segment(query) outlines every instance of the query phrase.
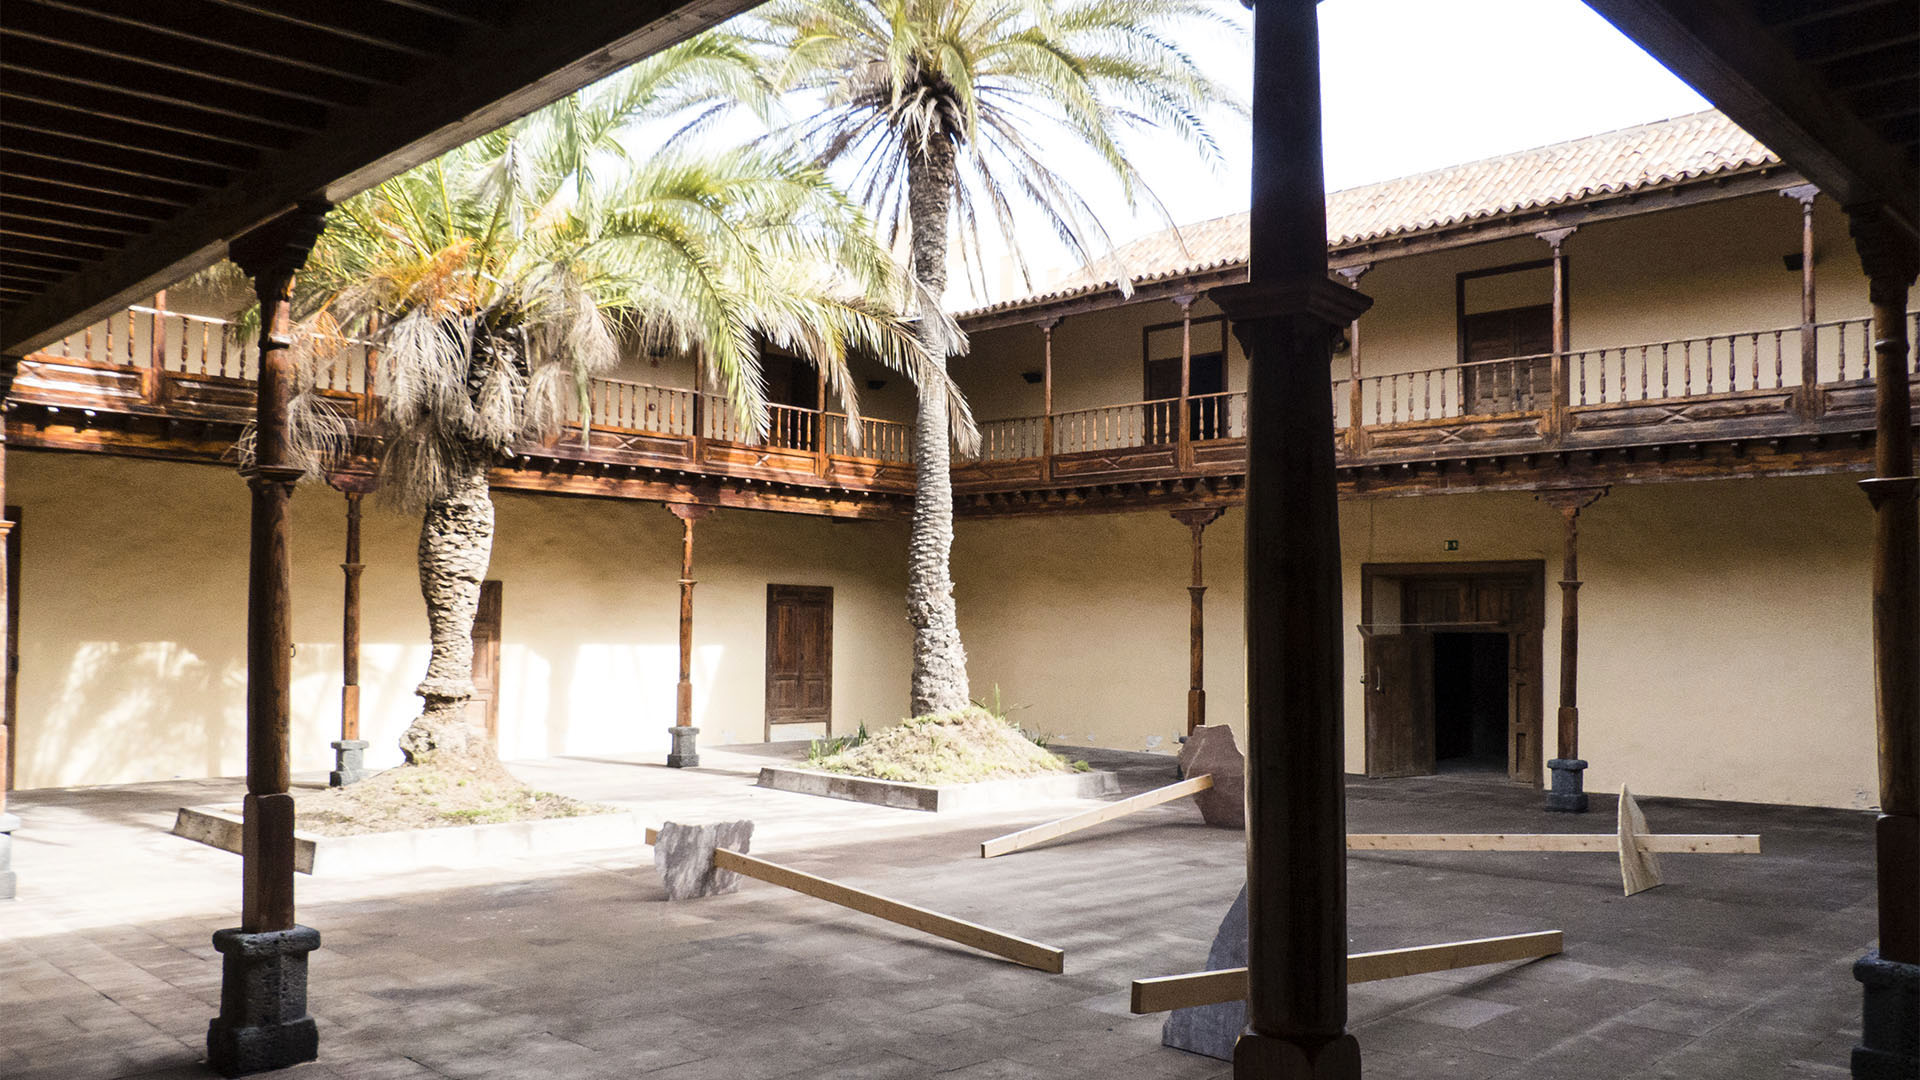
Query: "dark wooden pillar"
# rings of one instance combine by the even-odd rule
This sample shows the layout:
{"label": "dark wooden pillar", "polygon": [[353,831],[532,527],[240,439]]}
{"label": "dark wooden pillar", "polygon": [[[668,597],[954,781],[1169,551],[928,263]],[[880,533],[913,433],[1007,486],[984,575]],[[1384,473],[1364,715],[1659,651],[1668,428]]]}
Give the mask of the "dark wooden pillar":
{"label": "dark wooden pillar", "polygon": [[1225,512],[1221,507],[1207,507],[1170,511],[1172,518],[1190,528],[1192,559],[1190,593],[1190,627],[1189,686],[1186,730],[1188,734],[1206,723],[1206,699],[1204,685],[1204,595],[1206,591],[1203,573],[1203,532],[1206,526],[1219,518]]}
{"label": "dark wooden pillar", "polygon": [[319,933],[294,923],[294,801],[289,791],[291,622],[290,505],[294,484],[304,472],[288,441],[288,408],[295,387],[290,337],[292,284],[323,224],[325,206],[304,206],[231,243],[229,257],[254,279],[262,325],[252,460],[242,470],[252,492],[247,635],[247,793],[244,798],[242,926],[214,934],[214,946],[224,954],[221,1015],[209,1025],[209,1063],[228,1076],[279,1068],[317,1057],[317,1030],[306,1010],[306,955],[319,945]]}
{"label": "dark wooden pillar", "polygon": [[[150,321],[150,338],[149,365],[142,373],[142,395],[147,402],[157,404],[161,401],[163,371],[165,364],[165,323],[167,312],[167,295],[165,289],[155,293],[153,301],[154,313]],[[183,323],[183,339],[187,329]],[[131,349],[131,333],[128,341]]]}
{"label": "dark wooden pillar", "polygon": [[361,558],[361,506],[363,492],[345,491],[346,509],[345,559],[341,565],[343,574],[342,671],[343,677],[340,738],[332,744],[336,752],[336,767],[329,775],[330,786],[345,786],[364,778],[364,753],[367,743],[360,738],[360,697],[359,670],[361,635],[361,577],[364,567]]}
{"label": "dark wooden pillar", "polygon": [[1342,604],[1330,378],[1333,335],[1367,308],[1367,297],[1328,278],[1316,6],[1299,0],[1260,0],[1255,4],[1249,280],[1214,292],[1248,355],[1246,529],[1248,984],[1248,1030],[1235,1047],[1234,1074],[1243,1080],[1357,1078],[1360,1069],[1358,1044],[1347,1031]]}
{"label": "dark wooden pillar", "polygon": [[[1362,421],[1363,399],[1361,336],[1360,320],[1356,318],[1348,326],[1348,337],[1350,362],[1349,421],[1346,431],[1349,454],[1363,453],[1368,445],[1366,432]],[[1360,280],[1371,268],[1371,264],[1356,265],[1336,271],[1349,287],[1358,289]]]}
{"label": "dark wooden pillar", "polygon": [[813,422],[813,445],[816,475],[823,477],[827,475],[828,467],[826,422],[827,416],[827,388],[824,364],[816,364],[816,409]]}
{"label": "dark wooden pillar", "polygon": [[1805,416],[1817,416],[1824,411],[1824,394],[1820,388],[1816,323],[1816,298],[1814,246],[1814,203],[1819,191],[1814,185],[1806,184],[1783,189],[1781,195],[1798,201],[1801,209],[1801,310],[1800,339],[1801,369],[1800,384],[1795,399],[1796,408]]}
{"label": "dark wooden pillar", "polygon": [[1920,268],[1920,252],[1914,238],[1876,208],[1849,208],[1851,230],[1869,281],[1877,400],[1875,478],[1861,482],[1875,510],[1873,562],[1873,618],[1881,815],[1876,823],[1880,959],[1906,965],[1920,964],[1920,740],[1920,516],[1915,469],[1906,313],[1908,294]]}
{"label": "dark wooden pillar", "polygon": [[697,741],[698,728],[693,725],[691,671],[693,647],[693,595],[696,582],[693,576],[694,524],[710,514],[710,507],[694,504],[669,504],[667,509],[683,523],[678,634],[679,664],[676,698],[676,722],[670,732],[672,742],[667,764],[676,768],[698,766]]}
{"label": "dark wooden pillar", "polygon": [[1550,399],[1545,414],[1545,434],[1556,440],[1564,437],[1569,427],[1569,411],[1572,398],[1571,375],[1568,364],[1570,338],[1567,269],[1564,242],[1575,230],[1574,226],[1542,232],[1535,235],[1550,245],[1552,273],[1552,352],[1550,372]]}
{"label": "dark wooden pillar", "polygon": [[1053,330],[1061,321],[1057,318],[1048,318],[1037,323],[1043,334],[1043,355],[1042,378],[1043,408],[1042,437],[1043,479],[1052,480],[1055,443],[1052,354],[1051,343]]}
{"label": "dark wooden pillar", "polygon": [[10,693],[13,674],[6,658],[13,656],[13,644],[9,639],[12,629],[7,618],[9,590],[14,587],[5,555],[12,524],[6,513],[6,408],[19,360],[15,357],[0,357],[0,709],[7,711],[0,721],[0,900],[14,899],[17,889],[17,875],[11,864],[12,834],[19,824],[19,819],[7,811],[7,793],[13,786],[13,756],[10,745],[14,695]]}
{"label": "dark wooden pillar", "polygon": [[1547,490],[1539,493],[1538,498],[1561,513],[1564,521],[1563,573],[1561,579],[1561,636],[1557,738],[1557,756],[1547,763],[1551,773],[1551,786],[1546,797],[1546,809],[1564,812],[1586,812],[1589,803],[1583,787],[1583,775],[1588,763],[1579,756],[1579,717],[1577,703],[1579,621],[1578,598],[1581,583],[1578,568],[1578,519],[1580,512],[1607,493],[1607,486]]}

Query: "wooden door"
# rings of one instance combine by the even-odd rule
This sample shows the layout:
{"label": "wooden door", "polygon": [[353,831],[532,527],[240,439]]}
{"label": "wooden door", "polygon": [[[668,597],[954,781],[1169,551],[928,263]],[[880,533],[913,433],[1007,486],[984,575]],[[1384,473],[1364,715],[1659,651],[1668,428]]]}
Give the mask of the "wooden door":
{"label": "wooden door", "polygon": [[0,702],[0,723],[4,726],[6,738],[4,761],[0,761],[0,790],[13,790],[17,747],[17,688],[19,673],[21,510],[18,506],[8,506],[3,509],[7,521],[13,522],[5,543],[6,601],[5,621],[7,635],[5,661],[6,678],[4,700]]}
{"label": "wooden door", "polygon": [[1478,622],[1500,624],[1509,634],[1508,750],[1509,775],[1512,780],[1537,785],[1541,783],[1543,702],[1541,680],[1543,619],[1539,606],[1539,590],[1533,578],[1520,575],[1473,578],[1474,619]]}
{"label": "wooden door", "polygon": [[1551,388],[1551,360],[1542,355],[1552,350],[1552,306],[1548,304],[1486,312],[1464,316],[1460,326],[1464,337],[1462,355],[1467,363],[1523,357],[1536,358],[1515,364],[1491,364],[1468,368],[1464,373],[1463,395],[1470,415],[1486,415],[1546,408]]}
{"label": "wooden door", "polygon": [[1430,774],[1436,771],[1432,690],[1432,635],[1427,631],[1395,629],[1373,631],[1363,626],[1365,683],[1366,773],[1369,777],[1399,777]]}
{"label": "wooden door", "polygon": [[484,724],[488,743],[498,752],[499,677],[502,619],[502,582],[494,580],[483,581],[472,634],[473,650],[472,678],[474,691],[468,705],[470,721]]}
{"label": "wooden door", "polygon": [[768,585],[766,668],[766,737],[771,739],[775,724],[819,723],[831,726],[832,590],[828,587]]}

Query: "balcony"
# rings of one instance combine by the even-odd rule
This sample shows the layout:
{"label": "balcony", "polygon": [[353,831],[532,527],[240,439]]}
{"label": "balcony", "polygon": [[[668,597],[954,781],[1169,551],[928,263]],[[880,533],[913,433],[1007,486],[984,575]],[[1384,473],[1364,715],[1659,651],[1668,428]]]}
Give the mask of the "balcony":
{"label": "balcony", "polygon": [[[1873,426],[1869,324],[1855,320],[1570,351],[1559,366],[1549,354],[1375,374],[1333,382],[1330,432],[1346,489],[1387,493],[1539,485],[1568,470],[1610,469],[1621,477],[1838,471],[1863,465]],[[764,436],[745,430],[725,400],[689,389],[596,378],[556,439],[524,447],[494,474],[497,487],[645,498],[700,498],[738,505],[862,516],[897,516],[913,489],[909,426],[861,417],[856,435],[842,413],[774,405]],[[10,436],[18,445],[193,460],[221,459],[252,414],[257,348],[238,345],[225,321],[142,305],[22,360],[9,408]],[[1001,513],[1082,504],[1098,507],[1207,499],[1232,501],[1245,468],[1245,394],[1228,392],[982,421],[980,453],[954,465],[955,496],[966,513]],[[318,387],[351,421],[370,417],[369,370],[379,357],[357,347],[340,352]]]}

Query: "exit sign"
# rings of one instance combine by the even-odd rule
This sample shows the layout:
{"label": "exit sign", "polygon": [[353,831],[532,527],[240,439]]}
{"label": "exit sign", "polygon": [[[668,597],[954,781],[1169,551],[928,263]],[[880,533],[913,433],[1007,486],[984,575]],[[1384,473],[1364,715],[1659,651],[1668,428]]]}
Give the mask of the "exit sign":
{"label": "exit sign", "polygon": [[1443,541],[1445,551],[1452,552],[1458,551],[1460,547],[1460,542],[1455,539],[1448,539]]}

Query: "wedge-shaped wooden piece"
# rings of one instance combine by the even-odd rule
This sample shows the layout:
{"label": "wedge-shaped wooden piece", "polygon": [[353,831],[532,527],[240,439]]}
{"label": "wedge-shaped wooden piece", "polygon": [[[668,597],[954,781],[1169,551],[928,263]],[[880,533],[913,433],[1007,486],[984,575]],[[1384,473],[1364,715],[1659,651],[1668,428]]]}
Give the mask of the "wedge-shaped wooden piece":
{"label": "wedge-shaped wooden piece", "polygon": [[1194,795],[1212,787],[1213,779],[1210,774],[1194,777],[1080,813],[983,842],[981,846],[981,857],[991,858],[1032,847],[1051,840],[1138,812],[1147,808]]}
{"label": "wedge-shaped wooden piece", "polygon": [[1660,866],[1656,854],[1640,842],[1648,831],[1645,817],[1626,786],[1622,784],[1618,805],[1618,846],[1624,894],[1630,896],[1662,884]]}
{"label": "wedge-shaped wooden piece", "polygon": [[[1360,983],[1496,963],[1535,959],[1563,952],[1563,932],[1556,930],[1349,955],[1347,983]],[[1132,983],[1131,1012],[1150,1013],[1243,1000],[1248,992],[1246,967],[1137,980]]]}

